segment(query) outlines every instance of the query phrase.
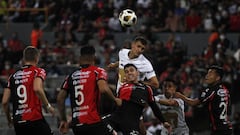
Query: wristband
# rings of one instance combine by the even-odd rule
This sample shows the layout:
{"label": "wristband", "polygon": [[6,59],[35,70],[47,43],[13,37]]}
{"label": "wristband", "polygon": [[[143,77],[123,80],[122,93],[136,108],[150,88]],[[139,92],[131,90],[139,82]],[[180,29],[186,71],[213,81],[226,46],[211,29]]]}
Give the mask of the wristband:
{"label": "wristband", "polygon": [[52,107],[50,103],[47,104],[47,109],[51,108]]}

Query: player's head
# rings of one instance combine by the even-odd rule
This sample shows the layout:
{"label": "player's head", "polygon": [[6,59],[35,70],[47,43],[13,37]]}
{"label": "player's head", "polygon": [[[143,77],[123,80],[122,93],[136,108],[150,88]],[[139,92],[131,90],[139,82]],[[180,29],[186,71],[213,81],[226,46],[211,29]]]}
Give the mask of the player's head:
{"label": "player's head", "polygon": [[170,78],[166,78],[163,82],[162,88],[164,93],[167,98],[168,98],[172,97],[177,90],[177,85],[176,81]]}
{"label": "player's head", "polygon": [[137,37],[133,40],[133,41],[131,45],[131,54],[132,52],[134,56],[137,57],[144,52],[146,46],[148,42],[147,41],[144,37],[139,36]]}
{"label": "player's head", "polygon": [[92,46],[85,46],[81,48],[80,53],[80,63],[85,62],[91,62],[91,63],[95,61],[95,48]]}
{"label": "player's head", "polygon": [[223,68],[219,66],[215,65],[213,65],[209,67],[206,75],[205,78],[206,83],[210,85],[213,84],[214,84],[221,81],[222,78],[224,73],[223,70]]}
{"label": "player's head", "polygon": [[126,82],[133,83],[137,83],[138,81],[138,77],[139,73],[137,67],[133,64],[127,64],[124,66],[124,70]]}
{"label": "player's head", "polygon": [[25,63],[28,62],[32,62],[37,64],[38,63],[40,54],[38,49],[32,46],[28,46],[24,49],[23,54],[23,60]]}

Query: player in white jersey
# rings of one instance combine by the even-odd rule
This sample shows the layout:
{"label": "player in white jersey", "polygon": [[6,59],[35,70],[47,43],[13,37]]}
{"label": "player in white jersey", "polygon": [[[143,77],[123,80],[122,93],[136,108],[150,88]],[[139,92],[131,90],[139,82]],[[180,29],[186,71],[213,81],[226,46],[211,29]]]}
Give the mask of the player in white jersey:
{"label": "player in white jersey", "polygon": [[135,65],[138,69],[140,73],[139,80],[143,82],[145,84],[149,85],[154,88],[158,88],[159,87],[159,83],[156,76],[155,72],[151,63],[142,53],[143,53],[147,44],[147,40],[145,38],[141,37],[136,37],[132,43],[131,44],[131,49],[126,49],[124,48],[119,51],[119,61],[109,64],[109,68],[119,67],[119,74],[118,72],[119,79],[118,77],[117,91],[115,92],[118,92],[119,87],[123,84],[124,80],[124,72],[123,68],[125,65],[130,63]]}
{"label": "player in white jersey", "polygon": [[[124,69],[123,67],[127,64],[134,64],[137,68],[140,73],[139,77],[139,81],[140,81],[147,85],[151,86],[151,87],[156,89],[159,88],[159,82],[156,76],[155,72],[151,63],[143,54],[144,51],[147,44],[147,40],[144,37],[138,36],[132,41],[131,45],[131,49],[126,49],[124,48],[119,51],[119,61],[112,63],[108,65],[108,68],[119,68],[118,75],[118,82],[116,92],[118,95],[118,90],[123,83],[125,79],[124,78]],[[141,131],[140,132],[145,135],[146,134],[146,130],[143,121],[142,117],[141,119],[140,126]]]}
{"label": "player in white jersey", "polygon": [[171,79],[167,78],[163,83],[163,95],[159,95],[155,96],[155,101],[161,104],[160,106],[161,110],[167,121],[171,123],[172,127],[172,130],[171,135],[189,135],[189,129],[185,121],[184,105],[184,101],[182,99],[178,98],[174,98],[173,96],[177,89],[177,85],[175,81]]}

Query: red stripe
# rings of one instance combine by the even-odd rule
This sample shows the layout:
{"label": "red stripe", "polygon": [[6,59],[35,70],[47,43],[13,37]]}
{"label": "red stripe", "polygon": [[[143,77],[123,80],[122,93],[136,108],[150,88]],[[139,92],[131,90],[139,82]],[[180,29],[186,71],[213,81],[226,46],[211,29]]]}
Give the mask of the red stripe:
{"label": "red stripe", "polygon": [[[216,126],[213,115],[214,114],[210,113],[210,118],[212,122],[213,130],[216,130]],[[209,107],[208,105],[209,109],[209,112],[212,112],[212,106],[211,102],[210,102],[209,103]],[[210,101],[215,97],[214,96],[214,94],[212,94],[211,98],[210,96]]]}

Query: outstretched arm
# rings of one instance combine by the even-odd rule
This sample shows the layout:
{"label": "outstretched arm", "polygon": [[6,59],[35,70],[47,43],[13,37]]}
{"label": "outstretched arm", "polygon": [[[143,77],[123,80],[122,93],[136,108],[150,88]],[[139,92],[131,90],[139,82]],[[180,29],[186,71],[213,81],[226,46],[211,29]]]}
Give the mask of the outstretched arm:
{"label": "outstretched arm", "polygon": [[180,98],[189,105],[191,106],[195,106],[200,104],[201,103],[199,99],[192,99],[187,97],[179,92],[176,92],[174,96],[174,97],[179,98]]}
{"label": "outstretched arm", "polygon": [[117,61],[112,63],[111,63],[106,67],[111,68],[117,68],[119,65],[119,61]]}
{"label": "outstretched arm", "polygon": [[148,85],[157,89],[158,87],[159,89],[159,84],[158,80],[156,76],[155,76],[151,78],[146,81],[143,81],[144,84]]}
{"label": "outstretched arm", "polygon": [[178,102],[176,100],[172,99],[159,99],[157,102],[163,105],[170,106],[179,106]]}

